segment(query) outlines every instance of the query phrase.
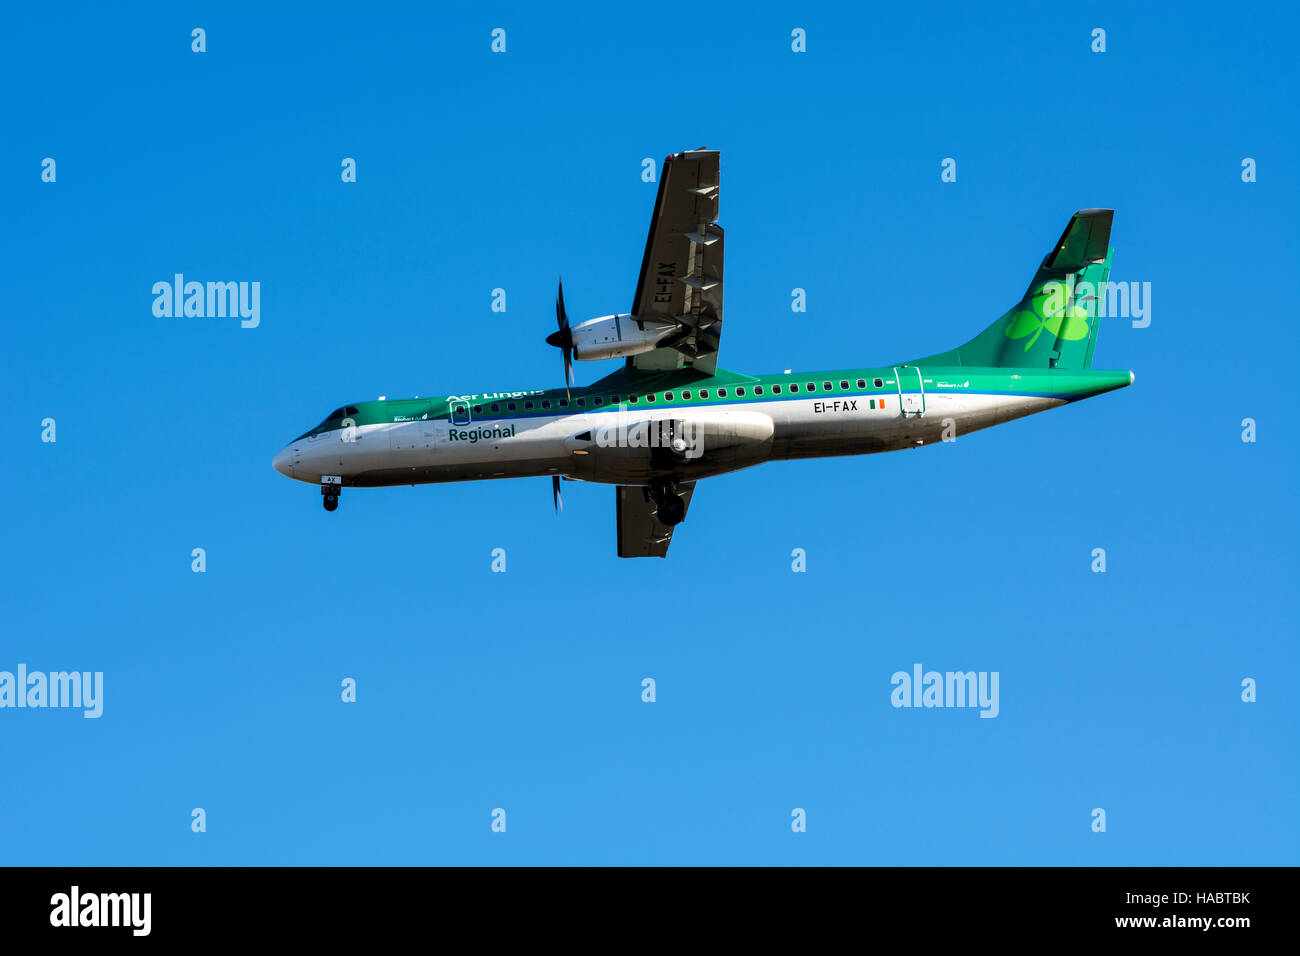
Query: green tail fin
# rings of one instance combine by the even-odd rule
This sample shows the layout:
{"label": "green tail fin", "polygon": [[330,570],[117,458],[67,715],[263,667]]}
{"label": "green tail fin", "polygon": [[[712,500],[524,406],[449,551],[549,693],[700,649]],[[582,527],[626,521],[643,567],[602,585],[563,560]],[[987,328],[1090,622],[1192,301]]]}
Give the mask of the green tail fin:
{"label": "green tail fin", "polygon": [[1088,209],[1075,213],[1055,247],[1044,259],[1021,301],[968,343],[954,350],[907,363],[924,366],[961,366],[1075,370],[1091,368],[1096,339],[1098,295],[1104,295],[1113,253],[1108,244],[1114,210]]}

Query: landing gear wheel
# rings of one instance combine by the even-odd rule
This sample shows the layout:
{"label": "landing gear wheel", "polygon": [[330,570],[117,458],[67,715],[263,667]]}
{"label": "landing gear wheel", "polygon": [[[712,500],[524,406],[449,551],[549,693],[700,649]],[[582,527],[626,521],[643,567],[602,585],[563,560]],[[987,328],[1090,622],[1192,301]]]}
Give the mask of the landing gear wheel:
{"label": "landing gear wheel", "polygon": [[338,476],[322,476],[321,491],[324,509],[333,513],[337,508],[342,489],[342,478]]}
{"label": "landing gear wheel", "polygon": [[652,481],[647,490],[647,498],[656,503],[656,518],[662,524],[669,527],[675,526],[684,520],[686,508],[685,502],[676,492],[676,483],[668,478],[657,478]]}
{"label": "landing gear wheel", "polygon": [[657,503],[675,495],[676,491],[675,483],[669,479],[665,478],[656,478],[650,482],[647,493],[649,498]]}
{"label": "landing gear wheel", "polygon": [[666,526],[671,527],[680,523],[684,520],[686,509],[685,503],[681,497],[674,494],[659,502],[657,510],[657,520]]}

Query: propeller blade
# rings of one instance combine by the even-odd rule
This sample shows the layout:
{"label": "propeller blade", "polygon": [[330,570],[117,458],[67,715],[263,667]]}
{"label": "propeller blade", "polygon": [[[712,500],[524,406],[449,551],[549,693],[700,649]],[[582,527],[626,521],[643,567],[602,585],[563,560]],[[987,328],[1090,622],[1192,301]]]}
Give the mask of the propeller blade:
{"label": "propeller blade", "polygon": [[562,330],[568,329],[569,325],[563,299],[562,278],[560,278],[558,287],[556,305],[557,324],[559,329]]}
{"label": "propeller blade", "polygon": [[561,480],[559,475],[552,475],[553,499],[553,504],[556,512],[559,513],[562,509]]}
{"label": "propeller blade", "polygon": [[562,348],[565,377],[566,391],[566,398],[571,399],[571,394],[569,387],[573,381],[572,363],[573,347],[573,342],[563,298],[562,276],[558,282],[556,305],[557,331],[547,338],[547,343]]}

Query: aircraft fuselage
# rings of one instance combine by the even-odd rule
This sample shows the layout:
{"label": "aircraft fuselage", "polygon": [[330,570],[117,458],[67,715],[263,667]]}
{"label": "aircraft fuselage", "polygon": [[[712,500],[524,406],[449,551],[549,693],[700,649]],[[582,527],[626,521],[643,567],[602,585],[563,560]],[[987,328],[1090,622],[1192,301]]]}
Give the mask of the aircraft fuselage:
{"label": "aircraft fuselage", "polygon": [[1130,371],[1022,369],[900,366],[749,377],[721,370],[711,378],[685,369],[636,383],[602,382],[584,388],[485,393],[356,403],[288,444],[274,459],[276,470],[310,484],[332,479],[348,488],[555,475],[618,485],[645,485],[658,478],[688,481],[776,460],[877,453],[936,443],[1130,384]]}

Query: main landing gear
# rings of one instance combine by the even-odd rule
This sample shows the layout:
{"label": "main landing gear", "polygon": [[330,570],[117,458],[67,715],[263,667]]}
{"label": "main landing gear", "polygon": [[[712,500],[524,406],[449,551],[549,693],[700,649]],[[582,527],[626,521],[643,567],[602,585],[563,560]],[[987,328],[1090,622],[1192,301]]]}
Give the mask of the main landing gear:
{"label": "main landing gear", "polygon": [[326,511],[332,512],[337,509],[342,489],[341,476],[322,476],[321,483],[321,491],[323,498],[323,505]]}
{"label": "main landing gear", "polygon": [[685,501],[676,493],[676,483],[668,479],[657,479],[650,484],[648,491],[649,498],[655,502],[657,506],[656,518],[662,524],[671,528],[684,520],[686,509]]}

